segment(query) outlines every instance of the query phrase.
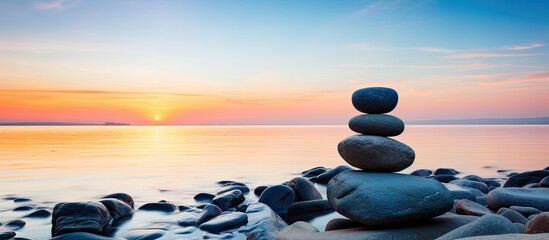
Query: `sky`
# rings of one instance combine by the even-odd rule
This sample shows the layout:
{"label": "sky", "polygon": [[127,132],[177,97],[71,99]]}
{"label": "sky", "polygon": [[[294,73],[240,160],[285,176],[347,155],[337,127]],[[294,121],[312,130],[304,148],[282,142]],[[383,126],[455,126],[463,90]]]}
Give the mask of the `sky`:
{"label": "sky", "polygon": [[393,87],[399,94],[399,104],[391,114],[404,120],[549,117],[549,1],[468,0],[452,1],[417,0],[411,1],[390,0],[382,1],[269,0],[265,1],[212,0],[196,1],[25,0],[17,1],[0,1],[0,122],[47,121],[98,123],[113,121],[142,125],[167,124],[346,124],[349,118],[360,113],[351,106],[351,95],[357,89],[374,86]]}

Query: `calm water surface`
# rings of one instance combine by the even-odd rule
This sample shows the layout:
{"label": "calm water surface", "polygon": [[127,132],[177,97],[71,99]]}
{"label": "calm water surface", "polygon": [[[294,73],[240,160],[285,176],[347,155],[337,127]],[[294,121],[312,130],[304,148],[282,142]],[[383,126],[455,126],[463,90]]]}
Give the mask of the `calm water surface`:
{"label": "calm water surface", "polygon": [[[334,167],[345,163],[337,153],[337,143],[353,133],[345,126],[243,126],[187,127],[169,126],[87,127],[0,127],[0,196],[11,196],[28,197],[50,208],[58,201],[85,201],[115,192],[125,192],[135,197],[137,207],[149,201],[167,200],[179,204],[193,204],[192,196],[200,192],[214,192],[219,187],[214,183],[220,180],[236,180],[247,183],[251,188],[261,185],[276,184],[290,179],[303,170],[318,166]],[[478,174],[485,177],[504,177],[495,170],[504,169],[519,171],[544,168],[549,165],[549,126],[408,126],[404,134],[396,138],[412,147],[416,152],[416,161],[405,173],[420,168],[454,167],[466,174]],[[25,227],[22,236],[43,236],[49,232],[48,220],[35,223],[35,228]],[[0,205],[0,221],[18,217],[8,210],[14,207],[2,201]]]}

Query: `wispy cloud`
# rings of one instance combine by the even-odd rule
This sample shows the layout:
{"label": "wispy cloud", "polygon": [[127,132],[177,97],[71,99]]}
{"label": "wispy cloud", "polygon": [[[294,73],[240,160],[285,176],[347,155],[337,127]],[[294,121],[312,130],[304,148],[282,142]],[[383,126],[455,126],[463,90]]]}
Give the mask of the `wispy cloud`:
{"label": "wispy cloud", "polygon": [[542,56],[547,54],[539,53],[526,54],[516,53],[505,53],[483,52],[465,52],[467,53],[462,53],[450,54],[445,56],[446,58],[461,59],[470,59],[491,58],[496,58],[515,57],[521,57],[538,56]]}
{"label": "wispy cloud", "polygon": [[406,67],[417,69],[443,69],[447,70],[464,71],[471,71],[489,69],[500,67],[500,65],[473,62],[475,63],[456,63],[442,64],[420,65],[410,65]]}
{"label": "wispy cloud", "polygon": [[509,78],[497,80],[497,81],[491,80],[493,81],[481,81],[477,82],[478,84],[485,85],[492,85],[515,84],[526,84],[537,83],[539,86],[540,82],[541,82],[549,85],[549,71],[536,71],[532,72],[527,72],[523,74],[521,75],[523,76],[517,76]]}
{"label": "wispy cloud", "polygon": [[34,6],[36,9],[43,10],[61,10],[65,8],[65,5],[66,1],[64,0],[54,0],[52,1],[44,1],[36,2]]}
{"label": "wispy cloud", "polygon": [[419,47],[417,48],[411,48],[411,49],[420,51],[424,52],[433,53],[448,54],[452,54],[457,52],[458,50],[449,49],[445,48],[429,47]]}
{"label": "wispy cloud", "polygon": [[539,43],[534,43],[530,44],[526,44],[516,45],[505,46],[501,47],[504,49],[511,50],[526,50],[540,47],[547,46],[547,44]]}
{"label": "wispy cloud", "polygon": [[180,96],[193,97],[204,96],[206,95],[194,93],[167,92],[158,92],[146,91],[148,92],[140,91],[119,91],[99,90],[77,89],[0,89],[3,94],[12,93],[16,93],[23,94],[27,93],[32,94],[66,94],[89,95],[167,95]]}
{"label": "wispy cloud", "polygon": [[361,9],[353,13],[352,16],[356,17],[361,16],[367,15],[375,12],[392,9],[396,7],[400,4],[400,1],[376,1]]}
{"label": "wispy cloud", "polygon": [[102,52],[119,51],[120,48],[115,45],[111,44],[88,42],[75,42],[63,40],[63,41],[58,40],[35,38],[28,38],[14,39],[0,38],[0,51],[25,52],[41,53],[50,52],[95,52],[100,51]]}

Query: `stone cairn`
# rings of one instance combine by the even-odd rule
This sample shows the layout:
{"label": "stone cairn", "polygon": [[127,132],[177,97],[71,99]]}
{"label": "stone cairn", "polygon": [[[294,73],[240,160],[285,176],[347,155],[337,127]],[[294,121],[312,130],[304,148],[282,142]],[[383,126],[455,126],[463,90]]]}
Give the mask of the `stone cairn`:
{"label": "stone cairn", "polygon": [[453,202],[451,195],[447,188],[435,180],[411,175],[394,173],[405,169],[413,163],[415,156],[413,149],[403,143],[387,137],[400,135],[404,130],[404,122],[398,118],[387,114],[396,107],[398,100],[398,95],[395,90],[383,87],[371,87],[357,90],[352,96],[352,104],[359,111],[365,113],[354,117],[349,121],[350,129],[361,134],[351,136],[338,143],[338,151],[341,157],[349,164],[361,170],[343,172],[339,174],[328,183],[327,194],[329,202],[336,211],[350,219],[368,226],[377,227],[388,227],[412,223],[434,217],[443,214],[452,208]]}

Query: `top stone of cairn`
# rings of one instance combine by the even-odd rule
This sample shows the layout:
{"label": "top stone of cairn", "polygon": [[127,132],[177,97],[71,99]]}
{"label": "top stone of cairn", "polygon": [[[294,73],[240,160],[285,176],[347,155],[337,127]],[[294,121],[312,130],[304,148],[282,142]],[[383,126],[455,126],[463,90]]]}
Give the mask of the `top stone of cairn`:
{"label": "top stone of cairn", "polygon": [[394,89],[383,87],[369,87],[355,91],[352,96],[352,103],[355,108],[359,111],[365,113],[374,114],[378,114],[387,113],[391,111],[396,107],[398,100],[398,93]]}

